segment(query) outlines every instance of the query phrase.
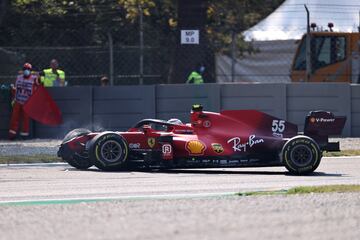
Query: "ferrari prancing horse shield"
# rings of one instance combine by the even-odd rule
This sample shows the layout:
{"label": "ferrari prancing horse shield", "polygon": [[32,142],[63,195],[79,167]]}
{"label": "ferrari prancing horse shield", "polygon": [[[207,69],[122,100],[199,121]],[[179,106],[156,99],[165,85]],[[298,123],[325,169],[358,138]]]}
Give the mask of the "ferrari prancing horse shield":
{"label": "ferrari prancing horse shield", "polygon": [[155,145],[155,138],[148,138],[147,142],[150,148],[153,148]]}

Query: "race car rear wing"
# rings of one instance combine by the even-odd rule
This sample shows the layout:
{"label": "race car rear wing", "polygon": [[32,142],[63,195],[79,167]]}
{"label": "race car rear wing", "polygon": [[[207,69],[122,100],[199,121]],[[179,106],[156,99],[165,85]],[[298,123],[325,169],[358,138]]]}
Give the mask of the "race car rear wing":
{"label": "race car rear wing", "polygon": [[338,142],[329,143],[328,140],[329,136],[336,136],[341,135],[343,129],[346,121],[346,116],[334,116],[334,114],[330,112],[322,111],[311,111],[306,117],[305,121],[304,130],[304,134],[314,139],[319,145],[322,150],[329,151],[340,151]]}

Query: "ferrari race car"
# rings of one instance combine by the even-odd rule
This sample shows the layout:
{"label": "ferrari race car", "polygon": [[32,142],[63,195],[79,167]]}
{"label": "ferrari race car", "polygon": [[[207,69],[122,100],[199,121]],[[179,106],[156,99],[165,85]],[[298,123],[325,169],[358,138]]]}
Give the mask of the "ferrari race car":
{"label": "ferrari race car", "polygon": [[114,132],[110,131],[98,132],[92,132],[86,129],[76,129],[68,133],[62,141],[57,155],[77,169],[86,169],[94,165],[99,169],[106,170],[142,169],[157,168],[189,168],[230,167],[250,167],[285,166],[291,174],[307,174],[312,172],[319,166],[323,151],[340,151],[338,142],[329,143],[328,135],[340,135],[346,121],[346,117],[335,117],[332,113],[323,111],[314,111],[309,113],[305,120],[304,132],[299,134],[297,125],[255,110],[226,110],[219,113],[203,111],[202,105],[194,105],[191,112],[190,123],[183,124],[179,121],[167,121],[155,119],[142,119],[126,132]]}

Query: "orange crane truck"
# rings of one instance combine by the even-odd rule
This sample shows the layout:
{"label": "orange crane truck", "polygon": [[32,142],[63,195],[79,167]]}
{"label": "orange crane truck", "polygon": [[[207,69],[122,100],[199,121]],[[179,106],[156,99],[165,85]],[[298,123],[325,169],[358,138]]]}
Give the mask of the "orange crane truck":
{"label": "orange crane truck", "polygon": [[[341,32],[323,31],[317,32],[313,31],[309,33],[310,39],[307,44],[307,33],[302,37],[292,63],[290,75],[292,82],[337,82],[360,83],[360,46],[360,33],[356,32],[350,33]],[[310,59],[310,64],[307,63],[307,59]],[[310,45],[309,49],[306,48]]]}

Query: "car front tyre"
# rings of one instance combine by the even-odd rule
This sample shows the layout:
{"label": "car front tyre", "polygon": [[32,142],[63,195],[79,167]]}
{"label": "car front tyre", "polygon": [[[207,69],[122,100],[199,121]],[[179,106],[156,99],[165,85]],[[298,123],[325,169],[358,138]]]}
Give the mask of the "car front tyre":
{"label": "car front tyre", "polygon": [[71,166],[81,170],[85,170],[93,166],[94,165],[90,159],[88,157],[77,154],[75,154],[70,158],[65,161]]}
{"label": "car front tyre", "polygon": [[91,141],[90,145],[89,156],[91,160],[93,160],[95,166],[102,170],[109,171],[120,170],[125,167],[128,154],[128,149],[127,144],[124,138],[118,134],[110,132],[106,132],[97,136]]}
{"label": "car front tyre", "polygon": [[87,129],[83,128],[78,128],[76,129],[75,129],[66,134],[66,135],[63,140],[62,143],[64,143],[72,139],[73,138],[89,134],[90,132],[91,134],[91,131]]}
{"label": "car front tyre", "polygon": [[66,155],[62,157],[69,165],[78,169],[84,170],[89,168],[94,165],[92,161],[85,155],[72,152],[66,145],[66,142],[70,141],[71,139],[89,134],[91,131],[87,129],[83,128],[79,128],[71,131],[65,136],[61,144],[62,148],[67,154]]}
{"label": "car front tyre", "polygon": [[305,175],[311,173],[316,170],[320,163],[322,157],[322,153],[318,145],[312,138],[305,136],[297,136],[287,141],[283,147],[281,156],[284,164],[287,169],[291,174],[300,175]]}

